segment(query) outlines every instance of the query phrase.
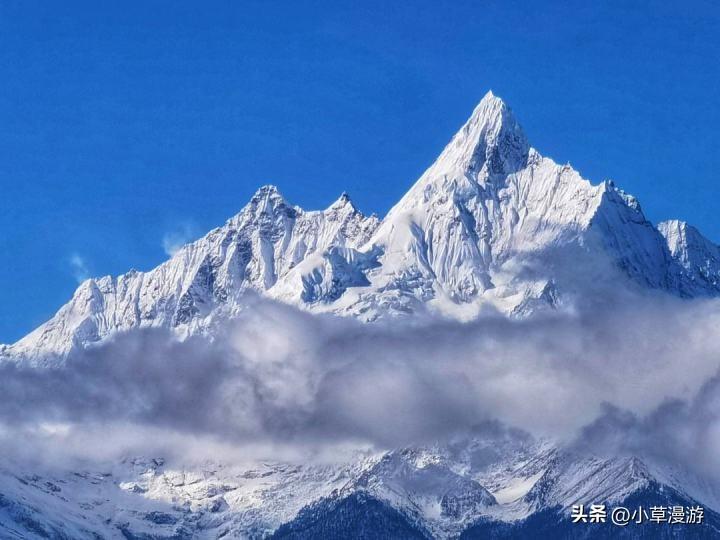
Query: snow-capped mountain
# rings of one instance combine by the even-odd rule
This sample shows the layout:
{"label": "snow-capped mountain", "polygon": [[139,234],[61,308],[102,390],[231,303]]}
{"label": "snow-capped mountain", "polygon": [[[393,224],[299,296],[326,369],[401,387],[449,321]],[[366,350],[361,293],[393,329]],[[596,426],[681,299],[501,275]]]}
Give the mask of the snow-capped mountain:
{"label": "snow-capped mountain", "polygon": [[287,204],[274,186],[261,187],[241,212],[199,240],[183,247],[169,260],[149,272],[131,271],[119,277],[106,276],[98,279],[88,279],[77,289],[71,300],[49,321],[12,346],[11,351],[32,356],[46,353],[52,356],[63,356],[74,348],[98,341],[113,332],[151,326],[174,328],[183,335],[205,331],[215,318],[231,316],[240,307],[243,294],[249,291],[265,292],[271,289],[299,263],[312,255],[332,257],[333,252],[343,253],[365,244],[378,225],[378,218],[363,216],[345,194],[324,211],[307,212]]}
{"label": "snow-capped mountain", "polygon": [[[257,294],[314,312],[336,314],[368,321],[423,311],[466,321],[487,309],[522,317],[540,310],[570,308],[582,286],[646,288],[684,297],[720,296],[720,248],[684,222],[668,221],[655,227],[644,217],[638,201],[608,181],[594,186],[568,165],[559,165],[532,148],[507,105],[489,92],[438,158],[382,220],[361,213],[345,193],[324,211],[306,211],[287,202],[273,185],[260,188],[237,216],[180,250],[154,270],[86,280],[52,319],[13,345],[0,346],[0,358],[27,358],[34,364],[52,364],[77,350],[119,332],[151,327],[169,328],[180,337],[209,333],[245,308],[249,294]],[[248,463],[170,464],[160,457],[129,459],[101,470],[0,462],[0,537],[5,538],[504,538],[556,538],[577,535],[567,514],[572,505],[598,503],[633,505],[704,505],[706,524],[693,530],[700,538],[720,535],[720,490],[692,473],[638,456],[603,457],[498,427],[488,435],[472,435],[448,443],[383,451],[359,451],[350,458],[330,463],[280,462],[248,459]],[[676,528],[655,529],[590,527],[581,531],[584,538],[635,537],[677,537]]]}
{"label": "snow-capped mountain", "polygon": [[[690,492],[672,480],[668,469],[630,457],[610,459],[573,453],[543,442],[505,435],[498,437],[476,437],[441,446],[397,450],[376,454],[359,454],[347,462],[291,464],[264,461],[230,465],[210,461],[193,467],[178,468],[159,458],[133,458],[101,470],[59,472],[51,467],[38,467],[28,470],[6,464],[0,470],[0,535],[4,538],[140,538],[144,539],[237,538],[576,538],[618,538],[670,538],[690,529],[692,538],[712,538],[720,532],[717,496],[700,485]],[[598,527],[572,524],[569,513],[574,504],[603,504],[635,508],[639,505],[705,505],[703,525],[650,524],[629,528],[631,535],[608,522]]]}
{"label": "snow-capped mountain", "polygon": [[[50,320],[13,345],[0,346],[0,356],[60,357],[116,332],[141,327],[172,327],[181,336],[210,332],[214,324],[242,310],[244,294],[251,291],[313,311],[330,312],[368,320],[422,310],[434,311],[453,318],[468,319],[489,308],[508,314],[525,315],[539,309],[559,307],[573,300],[562,253],[572,249],[574,280],[584,273],[576,270],[585,258],[587,267],[601,274],[586,278],[596,282],[609,272],[619,271],[635,284],[683,296],[720,295],[720,249],[690,226],[672,220],[655,227],[645,218],[637,201],[609,181],[594,186],[568,165],[559,165],[532,148],[507,104],[489,92],[436,160],[383,220],[362,215],[345,194],[324,211],[307,211],[286,202],[274,186],[263,186],[237,215],[202,238],[180,249],[171,259],[152,270],[86,280],[70,301]],[[611,287],[618,276],[607,277]]]}

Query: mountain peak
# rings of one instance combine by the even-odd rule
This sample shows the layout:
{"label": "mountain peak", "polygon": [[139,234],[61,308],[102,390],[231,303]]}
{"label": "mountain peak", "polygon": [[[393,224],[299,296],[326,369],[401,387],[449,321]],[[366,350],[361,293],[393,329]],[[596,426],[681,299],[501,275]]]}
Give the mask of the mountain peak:
{"label": "mountain peak", "polygon": [[471,118],[479,114],[489,110],[496,110],[509,109],[501,97],[495,95],[490,89],[483,97],[473,111]]}
{"label": "mountain peak", "polygon": [[270,208],[276,208],[288,206],[288,204],[285,199],[276,186],[268,184],[260,187],[255,193],[251,199],[249,205],[262,210]]}
{"label": "mountain peak", "polygon": [[250,216],[273,215],[277,213],[283,214],[293,218],[299,209],[292,208],[286,201],[276,186],[269,184],[262,186],[255,192],[246,206],[235,216],[229,220],[230,225],[237,226]]}
{"label": "mountain peak", "polygon": [[278,189],[276,185],[268,184],[264,185],[257,189],[252,198],[252,200],[257,199],[263,199],[269,197],[276,197],[283,198]]}
{"label": "mountain peak", "polygon": [[488,91],[473,111],[470,117],[446,147],[436,163],[443,171],[459,169],[476,175],[483,171],[489,176],[505,176],[518,170],[527,164],[529,149],[529,144],[519,124],[510,109],[501,98]]}
{"label": "mountain peak", "polygon": [[337,210],[342,209],[349,206],[352,210],[356,210],[355,206],[347,192],[343,191],[339,198],[328,207],[328,210]]}
{"label": "mountain peak", "polygon": [[717,291],[720,287],[720,247],[705,237],[694,227],[681,220],[674,219],[662,222],[657,225],[657,230],[664,238],[670,254],[676,263],[680,265],[682,274],[689,278],[683,285],[683,292],[691,296],[699,294],[707,295],[707,289]]}
{"label": "mountain peak", "polygon": [[712,250],[717,250],[718,246],[708,239],[704,237],[698,229],[684,221],[676,219],[670,219],[657,224],[657,229],[667,242],[670,249],[673,253],[682,247],[686,249],[688,245],[702,246],[704,251],[709,249]]}

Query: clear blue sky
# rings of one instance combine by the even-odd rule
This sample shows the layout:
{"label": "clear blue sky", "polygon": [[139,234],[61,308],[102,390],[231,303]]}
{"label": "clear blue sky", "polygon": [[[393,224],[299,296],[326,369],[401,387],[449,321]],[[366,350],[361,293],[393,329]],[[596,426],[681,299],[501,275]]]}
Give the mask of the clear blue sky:
{"label": "clear blue sky", "polygon": [[720,168],[720,7],[712,1],[604,2],[435,2],[153,2],[44,2],[3,0],[0,11],[0,342],[12,342],[46,319],[72,295],[78,277],[148,269],[165,259],[163,240],[202,234],[238,211],[261,183],[276,183],[291,202],[307,208],[325,207],[345,189],[363,210],[383,215],[430,163],[488,89],[503,97],[515,111],[534,146],[557,161],[569,162],[595,183],[609,177],[638,197],[651,221],[674,217],[691,221],[714,241],[720,241],[718,181]]}

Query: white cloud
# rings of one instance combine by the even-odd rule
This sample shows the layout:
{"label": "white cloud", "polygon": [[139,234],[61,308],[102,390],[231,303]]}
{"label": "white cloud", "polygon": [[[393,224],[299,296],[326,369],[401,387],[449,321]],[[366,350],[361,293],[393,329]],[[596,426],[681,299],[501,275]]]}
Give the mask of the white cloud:
{"label": "white cloud", "polygon": [[84,258],[78,254],[76,252],[70,256],[69,262],[73,275],[78,283],[81,283],[86,280],[90,277],[90,272],[88,268],[87,264]]}
{"label": "white cloud", "polygon": [[[61,370],[38,370],[9,364],[0,368],[0,424],[24,429],[50,422],[72,425],[74,432],[117,426],[114,444],[119,450],[142,447],[133,429],[169,432],[200,439],[209,437],[229,445],[288,445],[299,450],[355,443],[385,448],[442,440],[491,420],[566,442],[579,437],[609,452],[662,453],[674,462],[720,476],[720,461],[714,451],[720,429],[718,366],[720,302],[637,297],[634,301],[573,315],[551,314],[520,321],[491,316],[466,325],[442,320],[410,325],[396,322],[379,325],[312,315],[264,300],[250,305],[211,342],[198,337],[179,342],[164,330],[138,330],[122,334],[71,359]],[[624,445],[606,444],[619,436]],[[690,432],[691,445],[682,440]]]}
{"label": "white cloud", "polygon": [[196,235],[195,231],[195,227],[189,224],[184,224],[174,230],[168,232],[163,236],[162,243],[163,249],[167,255],[171,257],[185,245],[195,239]]}

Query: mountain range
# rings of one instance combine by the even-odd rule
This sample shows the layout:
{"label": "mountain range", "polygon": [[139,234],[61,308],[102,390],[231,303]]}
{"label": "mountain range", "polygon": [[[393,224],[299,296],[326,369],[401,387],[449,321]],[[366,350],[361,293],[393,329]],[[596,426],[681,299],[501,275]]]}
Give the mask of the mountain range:
{"label": "mountain range", "polygon": [[[69,357],[120,332],[157,327],[171,330],[179,338],[212,335],[216,327],[247,309],[247,298],[258,295],[309,311],[356,318],[370,324],[415,315],[467,321],[489,312],[523,319],[539,312],[573,310],[580,290],[608,291],[621,286],[684,298],[720,297],[720,248],[687,223],[673,220],[654,225],[645,217],[638,201],[608,180],[595,186],[568,165],[559,165],[532,148],[508,105],[489,92],[435,161],[383,219],[361,213],[345,193],[325,210],[307,211],[288,203],[274,186],[262,186],[240,212],[151,271],[87,279],[54,317],[14,344],[0,346],[0,359],[42,369],[59,367]],[[130,458],[112,470],[67,472],[6,467],[0,471],[0,531],[4,538],[397,538],[647,538],[675,538],[680,534],[676,527],[657,525],[652,529],[593,526],[573,529],[567,515],[570,505],[582,503],[705,505],[705,523],[694,530],[702,538],[720,535],[720,491],[687,472],[632,456],[601,458],[500,428],[447,444],[360,453],[343,464],[321,466],[260,461],[228,467],[213,462],[196,469],[172,469],[160,458]]]}
{"label": "mountain range", "polygon": [[[716,538],[720,532],[720,492],[706,481],[678,468],[661,466],[632,457],[605,458],[569,451],[503,428],[488,426],[478,432],[444,445],[403,448],[387,452],[359,453],[342,463],[327,464],[295,463],[260,460],[229,465],[211,461],[192,467],[174,467],[161,458],[130,457],[105,469],[60,470],[35,465],[32,469],[4,465],[0,471],[0,537],[30,539],[48,538],[67,539],[104,538],[159,540],[238,538],[309,539],[321,538],[406,539],[503,539]],[[573,505],[605,504],[608,516],[603,523],[572,523],[569,513]],[[702,524],[669,524],[670,507],[703,507]],[[610,509],[619,506],[648,513],[643,522],[622,527],[610,523]],[[666,507],[664,520],[650,523],[650,507]]]}
{"label": "mountain range", "polygon": [[[57,359],[119,331],[145,327],[172,328],[181,336],[210,332],[215,321],[225,319],[241,311],[248,290],[315,312],[329,312],[371,321],[384,317],[427,311],[466,321],[489,309],[520,316],[545,308],[558,309],[575,288],[561,267],[548,268],[548,259],[563,261],[557,253],[565,251],[575,267],[579,255],[597,273],[612,274],[616,269],[641,287],[662,290],[681,297],[720,296],[720,248],[687,223],[671,220],[654,226],[645,217],[637,200],[608,181],[594,186],[568,165],[559,165],[532,148],[508,106],[489,91],[437,159],[382,220],[359,212],[346,193],[323,211],[306,211],[287,202],[274,185],[260,188],[245,207],[222,226],[177,251],[171,259],[152,270],[86,280],[53,318],[14,344],[1,346],[0,355]],[[610,287],[616,277],[604,276]]]}

